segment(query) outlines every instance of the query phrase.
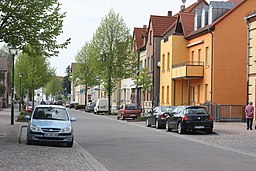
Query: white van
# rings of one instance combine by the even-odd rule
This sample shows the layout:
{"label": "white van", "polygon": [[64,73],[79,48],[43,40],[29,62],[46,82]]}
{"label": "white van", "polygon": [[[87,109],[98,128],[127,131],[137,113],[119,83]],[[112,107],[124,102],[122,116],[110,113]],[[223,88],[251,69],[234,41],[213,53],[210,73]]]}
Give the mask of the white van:
{"label": "white van", "polygon": [[108,112],[108,99],[98,99],[96,102],[96,106],[94,108],[94,114],[105,113],[103,112]]}

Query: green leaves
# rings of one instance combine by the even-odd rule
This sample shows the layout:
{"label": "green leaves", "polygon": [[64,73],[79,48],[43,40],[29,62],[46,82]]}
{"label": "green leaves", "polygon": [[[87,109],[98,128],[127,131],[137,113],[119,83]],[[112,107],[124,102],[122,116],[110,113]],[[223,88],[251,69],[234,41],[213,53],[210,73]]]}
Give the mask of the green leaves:
{"label": "green leaves", "polygon": [[59,53],[58,49],[66,47],[70,42],[70,38],[63,43],[59,44],[57,42],[57,37],[62,33],[63,21],[65,17],[66,13],[60,13],[60,3],[56,0],[17,0],[0,0],[0,42],[4,42],[10,45],[14,45],[19,46],[21,50],[28,44],[33,45],[36,50],[42,52],[46,56],[55,56]]}
{"label": "green leaves", "polygon": [[151,77],[149,72],[149,68],[145,67],[146,68],[141,68],[140,72],[138,73],[140,74],[136,76],[135,84],[139,87],[141,87],[143,93],[146,93],[144,92],[149,91],[151,84],[152,80],[151,82]]}
{"label": "green leaves", "polygon": [[26,90],[34,90],[41,87],[45,86],[46,84],[51,78],[55,71],[51,68],[48,66],[50,66],[48,61],[46,57],[43,56],[43,54],[37,52],[32,45],[28,45],[27,47],[26,45],[24,52],[20,55],[17,57],[15,67],[15,87],[20,87],[20,85],[18,73],[22,73],[22,87]]}

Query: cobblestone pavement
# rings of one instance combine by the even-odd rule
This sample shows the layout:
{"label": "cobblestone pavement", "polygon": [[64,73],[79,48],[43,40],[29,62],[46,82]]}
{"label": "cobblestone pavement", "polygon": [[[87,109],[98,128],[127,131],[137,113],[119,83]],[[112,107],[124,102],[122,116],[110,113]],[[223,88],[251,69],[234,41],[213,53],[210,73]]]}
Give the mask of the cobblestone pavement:
{"label": "cobblestone pavement", "polygon": [[[48,145],[41,144],[35,145],[26,145],[25,140],[26,128],[20,129],[22,125],[28,125],[25,123],[21,123],[15,122],[14,126],[9,124],[10,116],[10,109],[3,109],[0,113],[0,171],[31,171],[29,170],[38,171],[58,171],[83,170],[87,171],[102,170],[108,170],[102,165],[89,153],[76,142],[74,144],[73,148],[67,148],[67,147],[54,144]],[[18,143],[19,137],[21,135],[20,143]],[[18,111],[15,111],[16,119]]]}

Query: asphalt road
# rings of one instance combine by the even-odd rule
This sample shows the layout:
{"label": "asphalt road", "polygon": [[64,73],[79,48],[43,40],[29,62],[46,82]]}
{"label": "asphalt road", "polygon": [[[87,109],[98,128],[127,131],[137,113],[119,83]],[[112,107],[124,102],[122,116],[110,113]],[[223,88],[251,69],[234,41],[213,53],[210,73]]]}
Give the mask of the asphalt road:
{"label": "asphalt road", "polygon": [[[98,161],[110,171],[120,170],[121,171],[131,170],[136,171],[136,170],[141,171],[145,170],[150,171],[162,171],[166,170],[171,171],[182,171],[187,170],[194,171],[214,171],[218,170],[233,171],[253,171],[256,167],[256,158],[252,156],[227,149],[222,147],[214,146],[210,143],[204,142],[204,143],[195,141],[195,139],[190,139],[189,136],[183,135],[179,135],[174,132],[165,132],[165,130],[159,130],[152,128],[148,128],[142,124],[138,124],[117,120],[113,117],[99,116],[81,111],[70,110],[71,115],[77,118],[77,122],[74,123],[75,133],[75,140]],[[196,136],[210,136],[205,134],[200,134]],[[212,136],[217,136],[213,134]]]}

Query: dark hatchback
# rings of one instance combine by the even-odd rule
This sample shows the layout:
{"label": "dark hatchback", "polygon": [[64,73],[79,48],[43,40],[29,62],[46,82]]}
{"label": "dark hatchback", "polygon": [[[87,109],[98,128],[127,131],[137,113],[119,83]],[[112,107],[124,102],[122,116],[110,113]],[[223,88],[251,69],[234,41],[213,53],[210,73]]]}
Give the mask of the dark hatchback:
{"label": "dark hatchback", "polygon": [[185,133],[188,131],[193,131],[202,130],[209,134],[213,133],[213,119],[212,115],[208,114],[206,108],[201,106],[180,106],[176,108],[175,108],[168,118],[167,117],[166,126],[166,131],[172,131],[173,129],[177,129],[178,133],[181,134]]}
{"label": "dark hatchback", "polygon": [[88,112],[94,112],[94,107],[96,106],[96,102],[89,102],[85,108],[85,111]]}
{"label": "dark hatchback", "polygon": [[166,119],[169,115],[175,108],[174,106],[158,106],[153,109],[153,111],[150,111],[146,117],[146,126],[149,127],[153,125],[158,129],[160,128],[164,128],[166,123]]}

